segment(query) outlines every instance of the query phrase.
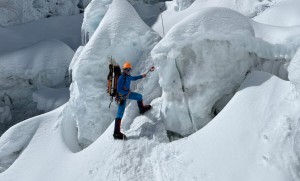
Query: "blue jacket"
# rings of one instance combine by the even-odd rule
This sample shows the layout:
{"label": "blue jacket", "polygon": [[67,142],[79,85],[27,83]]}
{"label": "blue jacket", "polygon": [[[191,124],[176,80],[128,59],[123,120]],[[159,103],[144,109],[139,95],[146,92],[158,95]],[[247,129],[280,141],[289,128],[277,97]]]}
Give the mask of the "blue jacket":
{"label": "blue jacket", "polygon": [[129,93],[130,89],[130,85],[131,81],[136,81],[134,80],[142,79],[143,77],[142,75],[136,76],[126,75],[122,74],[118,79],[117,92],[122,95],[127,95]]}

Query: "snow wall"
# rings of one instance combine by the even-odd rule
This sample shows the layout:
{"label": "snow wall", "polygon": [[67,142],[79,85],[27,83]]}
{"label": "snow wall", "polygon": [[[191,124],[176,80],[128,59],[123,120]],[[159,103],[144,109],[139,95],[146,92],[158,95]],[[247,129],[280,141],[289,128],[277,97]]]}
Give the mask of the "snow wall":
{"label": "snow wall", "polygon": [[[140,67],[140,60],[146,60],[151,50],[160,39],[158,35],[146,25],[133,8],[126,0],[119,0],[112,3],[97,29],[92,37],[85,47],[80,47],[76,53],[71,63],[70,69],[72,69],[73,81],[70,87],[71,94],[69,104],[65,110],[65,115],[71,115],[76,122],[78,129],[78,135],[79,143],[84,147],[90,144],[100,136],[114,120],[117,106],[116,104],[112,104],[111,108],[109,109],[110,98],[106,91],[109,60],[111,56],[121,65],[126,61],[131,61],[134,67]],[[140,74],[143,70],[134,69],[132,75]],[[64,119],[69,119],[68,116]]]}

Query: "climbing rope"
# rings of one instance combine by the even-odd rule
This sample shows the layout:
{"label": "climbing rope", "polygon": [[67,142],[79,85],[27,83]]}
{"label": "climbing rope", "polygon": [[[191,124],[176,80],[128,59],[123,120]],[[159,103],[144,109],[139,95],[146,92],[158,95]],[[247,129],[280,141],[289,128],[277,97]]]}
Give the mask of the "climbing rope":
{"label": "climbing rope", "polygon": [[160,15],[162,23],[163,33],[163,38],[165,35],[164,25],[162,13],[163,11],[161,10],[163,10],[161,6],[160,9],[160,13],[161,11]]}

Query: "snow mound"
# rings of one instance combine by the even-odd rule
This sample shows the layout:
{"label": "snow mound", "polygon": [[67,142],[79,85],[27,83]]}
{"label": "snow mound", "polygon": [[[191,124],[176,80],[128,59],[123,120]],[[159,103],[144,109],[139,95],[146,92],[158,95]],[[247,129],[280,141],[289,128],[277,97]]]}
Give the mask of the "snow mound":
{"label": "snow mound", "polygon": [[[259,64],[258,66],[260,70],[268,72],[278,76],[283,79],[288,80],[288,73],[287,68],[295,55],[300,46],[300,26],[288,27],[282,27],[263,24],[254,21],[250,21],[255,31],[255,36],[263,40],[261,43],[257,41],[256,45],[257,49],[257,54],[260,58],[258,60]],[[269,55],[271,57],[266,57],[265,55]]]}
{"label": "snow mound", "polygon": [[[129,59],[135,68],[140,60],[146,60],[150,51],[159,40],[159,36],[144,23],[131,5],[126,0],[119,0],[112,3],[92,38],[85,46],[80,48],[78,53],[76,53],[74,58],[71,63],[72,67],[73,82],[70,87],[71,95],[69,103],[71,112],[70,115],[74,115],[78,128],[78,138],[81,145],[86,146],[90,144],[100,136],[107,128],[114,119],[117,107],[114,103],[109,110],[110,98],[106,92],[109,60],[111,56],[121,65]],[[139,72],[134,70],[132,74],[138,74]]]}
{"label": "snow mound", "polygon": [[300,2],[297,0],[288,0],[290,1],[285,1],[265,10],[265,11],[254,18],[255,21],[266,24],[278,26],[293,26],[300,25],[300,10],[299,12]]}
{"label": "snow mound", "polygon": [[[45,39],[54,39],[59,40],[69,45],[72,49],[76,49],[81,43],[80,32],[80,28],[82,21],[82,15],[76,15],[74,16],[55,17],[51,18],[43,19],[33,22],[15,26],[2,28],[0,26],[0,38],[2,42],[6,42],[0,44],[0,54],[16,51],[22,48],[28,47],[33,45],[33,44]],[[57,27],[64,27],[58,30]]]}
{"label": "snow mound", "polygon": [[67,74],[68,67],[74,53],[72,49],[62,42],[55,40],[45,40],[37,43],[32,46],[13,52],[5,54],[0,56],[0,82],[1,86],[0,95],[0,108],[2,113],[0,117],[1,118],[0,122],[8,126],[37,115],[41,113],[41,111],[37,110],[36,104],[32,101],[32,93],[40,85],[59,87],[65,87],[67,84],[66,72]]}
{"label": "snow mound", "polygon": [[235,39],[243,37],[254,37],[254,31],[247,18],[240,14],[229,9],[219,8],[210,8],[193,14],[173,27],[159,44],[152,50],[152,56],[158,68],[159,78],[159,82],[163,90],[163,94],[162,113],[165,120],[166,129],[179,133],[183,135],[187,135],[201,128],[211,120],[213,106],[218,100],[231,94],[237,89],[245,77],[247,71],[250,70],[252,59],[248,51],[243,48]]}
{"label": "snow mound", "polygon": [[34,91],[32,97],[33,95],[33,101],[37,103],[37,109],[45,111],[49,111],[53,110],[66,103],[69,99],[69,89],[67,88],[57,88],[59,89],[50,88],[45,86],[42,86],[38,87],[38,90]]}
{"label": "snow mound", "polygon": [[21,78],[26,79],[37,79],[37,82],[52,86],[60,84],[64,80],[67,69],[74,53],[68,46],[61,42],[56,40],[45,40],[37,43],[30,47],[22,49],[18,51],[0,56],[0,77],[3,78],[12,76]]}
{"label": "snow mound", "polygon": [[78,0],[69,0],[65,1],[57,0],[50,1],[44,0],[4,0],[0,2],[0,26],[8,26],[20,24],[36,20],[47,17],[54,16],[73,15],[79,13],[79,8],[77,8]]}
{"label": "snow mound", "polygon": [[[163,19],[159,18],[157,22],[153,25],[153,29],[156,31],[162,36],[166,33],[176,24],[191,14],[201,11],[203,8],[216,7],[222,7],[231,9],[236,11],[248,17],[253,17],[262,12],[266,10],[266,8],[271,7],[280,2],[285,0],[274,0],[270,1],[254,0],[201,0],[195,0],[192,5],[185,9],[184,8],[190,4],[191,0],[179,0],[167,3],[167,10],[162,13]],[[180,11],[181,9],[185,10]],[[164,24],[164,27],[161,25]]]}

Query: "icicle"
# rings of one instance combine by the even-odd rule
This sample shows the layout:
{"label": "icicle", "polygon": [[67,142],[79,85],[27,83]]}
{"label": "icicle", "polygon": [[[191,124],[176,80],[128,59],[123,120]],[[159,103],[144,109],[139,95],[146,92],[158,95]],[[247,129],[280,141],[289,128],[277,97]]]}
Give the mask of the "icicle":
{"label": "icicle", "polygon": [[89,40],[89,32],[84,29],[82,29],[81,32],[82,46],[86,45]]}

